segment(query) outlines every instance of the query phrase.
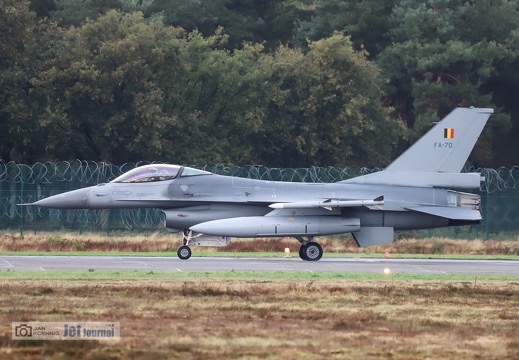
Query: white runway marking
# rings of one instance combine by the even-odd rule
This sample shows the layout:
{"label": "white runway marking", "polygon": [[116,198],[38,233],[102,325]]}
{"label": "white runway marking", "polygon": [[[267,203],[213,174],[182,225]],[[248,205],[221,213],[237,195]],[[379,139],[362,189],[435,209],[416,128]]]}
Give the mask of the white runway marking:
{"label": "white runway marking", "polygon": [[142,264],[147,268],[152,269],[152,267],[147,264],[146,263],[141,261],[140,263]]}
{"label": "white runway marking", "polygon": [[4,258],[1,258],[1,260],[5,263],[0,263],[0,267],[11,268],[14,266],[8,261]]}

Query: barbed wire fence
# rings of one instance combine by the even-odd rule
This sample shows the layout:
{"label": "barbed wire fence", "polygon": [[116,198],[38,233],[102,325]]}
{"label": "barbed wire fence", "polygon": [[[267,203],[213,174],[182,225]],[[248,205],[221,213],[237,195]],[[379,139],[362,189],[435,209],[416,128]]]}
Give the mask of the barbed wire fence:
{"label": "barbed wire fence", "polygon": [[[44,230],[103,231],[154,231],[162,228],[164,221],[161,211],[154,209],[114,210],[61,210],[19,206],[17,204],[31,203],[40,199],[63,192],[107,182],[132,169],[151,162],[127,163],[119,166],[102,162],[83,161],[38,163],[31,165],[0,161],[0,225],[2,229],[9,230],[19,229],[21,232],[29,230],[40,231]],[[484,223],[475,227],[470,227],[468,231],[480,233],[519,232],[519,165],[511,168],[490,169],[486,168],[468,168],[466,172],[480,172],[485,178],[479,191],[483,204],[482,213],[485,218]],[[192,167],[223,175],[274,181],[321,183],[331,183],[383,170],[381,168],[349,167],[272,168],[261,166],[228,166],[217,164]]]}

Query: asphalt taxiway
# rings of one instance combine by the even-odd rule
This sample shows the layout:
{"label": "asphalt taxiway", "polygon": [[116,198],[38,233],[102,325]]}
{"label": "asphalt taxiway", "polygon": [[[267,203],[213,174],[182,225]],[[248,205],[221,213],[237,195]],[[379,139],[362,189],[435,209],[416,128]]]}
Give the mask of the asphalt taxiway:
{"label": "asphalt taxiway", "polygon": [[156,270],[179,271],[291,271],[302,272],[368,272],[381,273],[386,268],[390,268],[393,273],[434,274],[478,274],[519,275],[519,261],[483,260],[418,259],[373,259],[339,258],[324,258],[316,262],[303,261],[297,257],[281,258],[234,258],[212,257],[192,257],[188,260],[181,260],[175,257],[105,256],[11,256],[5,255],[0,257],[0,271],[9,270],[32,270],[36,271],[59,270]]}

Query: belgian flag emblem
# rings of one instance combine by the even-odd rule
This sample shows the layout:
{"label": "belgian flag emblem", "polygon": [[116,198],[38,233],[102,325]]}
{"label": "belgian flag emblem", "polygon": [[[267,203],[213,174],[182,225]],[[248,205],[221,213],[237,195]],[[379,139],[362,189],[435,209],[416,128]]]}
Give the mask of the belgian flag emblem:
{"label": "belgian flag emblem", "polygon": [[444,138],[450,139],[454,138],[454,128],[445,128],[444,131]]}

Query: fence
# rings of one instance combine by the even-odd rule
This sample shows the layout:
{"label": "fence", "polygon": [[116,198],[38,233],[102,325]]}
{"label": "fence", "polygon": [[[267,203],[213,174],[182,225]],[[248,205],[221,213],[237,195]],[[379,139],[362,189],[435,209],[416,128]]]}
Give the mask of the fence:
{"label": "fence", "polygon": [[[110,181],[121,174],[147,162],[129,163],[119,166],[103,163],[80,161],[52,163],[39,163],[32,165],[19,164],[12,162],[7,163],[0,160],[0,229],[19,232],[53,230],[78,231],[103,231],[109,233],[115,231],[148,232],[163,229],[162,213],[155,209],[125,210],[57,210],[34,207],[16,206],[21,203],[31,203],[42,198],[63,192]],[[446,236],[460,238],[470,238],[481,237],[488,238],[511,237],[516,238],[519,231],[519,167],[510,168],[486,169],[467,169],[483,173],[486,180],[478,191],[482,198],[482,213],[485,219],[480,225],[469,226],[420,232],[426,236]],[[323,167],[299,168],[270,168],[259,166],[230,167],[221,165],[192,166],[193,167],[224,175],[276,181],[307,182],[334,182],[382,170],[377,169],[353,167],[345,168]]]}

